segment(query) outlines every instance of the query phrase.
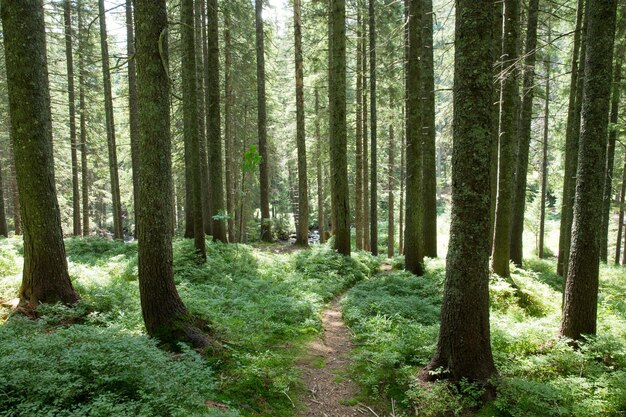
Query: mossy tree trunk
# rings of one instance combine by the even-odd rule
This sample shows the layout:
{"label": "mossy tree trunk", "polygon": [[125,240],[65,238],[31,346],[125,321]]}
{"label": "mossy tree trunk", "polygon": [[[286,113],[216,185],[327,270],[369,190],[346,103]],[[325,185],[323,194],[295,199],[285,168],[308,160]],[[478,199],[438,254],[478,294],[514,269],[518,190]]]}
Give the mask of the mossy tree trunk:
{"label": "mossy tree trunk", "polygon": [[22,283],[19,292],[20,303],[35,307],[42,303],[61,302],[67,304],[78,302],[78,296],[72,286],[69,276],[61,226],[60,212],[55,190],[52,145],[52,133],[43,2],[39,0],[21,0],[2,2],[1,13],[4,41],[11,130],[21,211],[23,220],[24,246],[24,262]]}
{"label": "mossy tree trunk", "polygon": [[135,228],[134,233],[135,239],[138,235],[137,215],[138,205],[139,171],[138,144],[138,138],[139,134],[138,127],[138,113],[137,92],[136,69],[135,51],[134,30],[132,0],[126,0],[126,21],[128,65],[127,69],[128,75],[128,91],[129,113],[129,129],[131,149],[132,176],[133,186],[133,200],[134,206]]}
{"label": "mossy tree trunk", "polygon": [[596,325],[599,278],[599,250],[602,213],[602,192],[604,184],[604,172],[612,73],[611,69],[616,17],[617,0],[588,0],[588,23],[584,78],[584,90],[582,103],[578,166],[576,177],[576,188],[569,260],[567,274],[560,335],[576,340],[582,340],[583,335],[592,335],[596,333]]}
{"label": "mossy tree trunk", "polygon": [[[496,371],[490,345],[489,300],[489,268],[490,242],[486,237],[489,230],[489,216],[485,215],[490,209],[490,158],[492,138],[492,67],[493,9],[491,0],[456,0],[455,60],[452,171],[452,206],[450,240],[447,258],[445,287],[441,315],[441,325],[436,351],[431,361],[422,373],[424,379],[446,378],[456,382],[464,378],[486,386]],[[444,368],[444,373],[432,375],[428,372]]]}
{"label": "mossy tree trunk", "polygon": [[[139,232],[138,263],[140,296],[143,316],[148,334],[159,339],[163,343],[171,345],[181,340],[186,341],[199,348],[206,348],[209,344],[208,339],[191,324],[191,318],[178,294],[174,283],[172,261],[173,256],[171,223],[172,203],[171,155],[169,101],[169,82],[167,71],[168,48],[166,31],[168,26],[165,0],[135,0],[137,81],[139,105],[139,158],[140,162],[139,217]],[[192,10],[187,3],[185,12]]]}
{"label": "mossy tree trunk", "polygon": [[351,252],[349,209],[349,196],[347,162],[346,92],[346,53],[345,0],[330,0],[330,8],[329,19],[331,46],[330,54],[329,105],[330,122],[331,198],[334,223],[334,248],[343,255],[349,256]]}

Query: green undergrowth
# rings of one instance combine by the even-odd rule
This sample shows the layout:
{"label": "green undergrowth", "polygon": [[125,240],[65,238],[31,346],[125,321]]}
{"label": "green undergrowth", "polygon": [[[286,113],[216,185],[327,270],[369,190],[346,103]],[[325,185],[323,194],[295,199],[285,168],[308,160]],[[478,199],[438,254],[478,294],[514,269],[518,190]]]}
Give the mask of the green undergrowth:
{"label": "green undergrowth", "polygon": [[[178,291],[191,313],[207,321],[224,346],[216,356],[204,357],[184,346],[179,354],[159,349],[156,342],[145,335],[141,314],[137,278],[137,245],[92,238],[66,240],[70,276],[82,299],[76,307],[42,306],[37,310],[41,318],[35,321],[14,316],[7,320],[8,308],[2,310],[0,330],[0,416],[274,416],[293,416],[300,387],[296,362],[306,342],[320,331],[319,312],[327,301],[372,274],[379,265],[371,256],[359,253],[350,258],[340,256],[324,245],[292,254],[282,254],[241,245],[229,245],[207,242],[207,263],[199,266],[190,240],[174,241],[174,270]],[[0,300],[16,298],[20,281],[21,241],[13,239],[0,241]]]}
{"label": "green undergrowth", "polygon": [[[560,321],[562,279],[554,273],[555,260],[527,259],[524,269],[512,268],[512,280],[519,288],[513,288],[511,282],[494,276],[490,283],[492,346],[499,377],[495,382],[498,394],[496,400],[479,410],[481,390],[466,382],[454,385],[443,382],[425,385],[417,382],[416,375],[432,356],[436,345],[445,271],[444,261],[426,259],[426,272],[422,278],[400,271],[394,271],[359,283],[347,293],[343,303],[344,317],[355,334],[354,360],[351,372],[363,389],[363,396],[380,398],[383,409],[394,401],[403,408],[405,416],[461,416],[471,411],[481,416],[515,417],[536,416],[620,416],[626,414],[626,306],[625,271],[618,267],[602,267],[599,309],[598,336],[587,340],[578,351],[557,337]],[[402,257],[391,260],[394,267],[402,267]]]}

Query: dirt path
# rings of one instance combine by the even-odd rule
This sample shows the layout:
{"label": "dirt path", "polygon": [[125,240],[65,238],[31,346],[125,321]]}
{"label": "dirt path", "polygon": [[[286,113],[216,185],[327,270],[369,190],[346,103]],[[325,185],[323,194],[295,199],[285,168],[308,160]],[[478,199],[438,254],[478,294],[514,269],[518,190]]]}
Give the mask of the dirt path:
{"label": "dirt path", "polygon": [[373,415],[367,408],[359,404],[355,404],[355,397],[358,392],[358,386],[347,377],[347,367],[350,360],[349,356],[352,349],[351,336],[349,330],[343,322],[338,297],[329,306],[322,314],[323,330],[322,336],[309,344],[307,355],[299,362],[307,391],[303,402],[306,406],[306,410],[300,413],[300,417],[345,417]]}

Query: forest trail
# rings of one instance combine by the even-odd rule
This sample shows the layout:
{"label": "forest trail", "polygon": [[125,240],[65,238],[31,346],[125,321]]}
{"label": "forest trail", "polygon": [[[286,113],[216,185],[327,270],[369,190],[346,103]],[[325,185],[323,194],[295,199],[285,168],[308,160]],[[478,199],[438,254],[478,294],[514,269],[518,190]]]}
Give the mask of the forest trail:
{"label": "forest trail", "polygon": [[358,392],[358,387],[347,375],[347,367],[350,361],[352,346],[350,331],[342,320],[339,302],[341,297],[336,297],[322,313],[323,331],[321,337],[314,340],[309,344],[306,355],[298,362],[302,371],[306,392],[303,402],[307,408],[300,413],[300,417],[344,417],[373,415],[364,405],[350,405],[355,403],[355,397]]}

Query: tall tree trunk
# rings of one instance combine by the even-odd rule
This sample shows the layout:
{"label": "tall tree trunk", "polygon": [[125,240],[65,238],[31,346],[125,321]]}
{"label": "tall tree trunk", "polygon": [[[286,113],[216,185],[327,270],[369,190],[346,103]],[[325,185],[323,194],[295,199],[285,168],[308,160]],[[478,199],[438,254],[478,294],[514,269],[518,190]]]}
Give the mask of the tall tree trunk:
{"label": "tall tree trunk", "polygon": [[192,202],[194,241],[195,249],[202,259],[206,259],[205,236],[203,218],[202,189],[200,153],[200,142],[198,124],[197,84],[196,75],[196,52],[194,24],[194,0],[181,0],[181,42],[183,50],[182,59],[183,110],[185,144],[189,144],[189,148],[191,159]]}
{"label": "tall tree trunk", "polygon": [[579,341],[586,334],[596,334],[596,325],[599,277],[599,243],[602,214],[602,194],[597,190],[603,190],[611,80],[612,55],[615,31],[617,0],[589,0],[587,43],[585,58],[584,88],[581,117],[581,130],[571,242],[560,335]]}
{"label": "tall tree trunk", "polygon": [[355,141],[356,143],[355,156],[355,229],[356,250],[363,250],[363,139],[364,141],[363,132],[363,81],[362,72],[364,71],[363,64],[363,38],[364,34],[362,30],[363,29],[361,7],[357,6],[357,21],[356,26],[357,34],[356,57],[356,63],[357,67],[356,74],[356,133]]}
{"label": "tall tree trunk", "polygon": [[580,117],[583,85],[584,61],[586,42],[586,9],[584,0],[579,0],[578,4],[573,56],[571,70],[570,89],[566,130],[564,174],[559,242],[559,252],[557,262],[557,274],[565,277],[569,253],[569,245],[571,234],[572,215],[575,189],[575,180],[578,157],[578,147],[580,128]]}
{"label": "tall tree trunk", "polygon": [[[246,217],[245,206],[246,188],[245,188],[247,177],[247,171],[242,168],[242,172],[241,185],[239,195],[240,200],[239,203],[239,228],[238,243],[244,243],[247,241],[246,224]],[[248,119],[248,107],[245,103],[243,118],[244,116],[242,135],[242,146],[243,144],[242,161],[241,165],[243,168],[245,155],[248,145],[247,137]]]}
{"label": "tall tree trunk", "polygon": [[24,263],[22,283],[19,292],[20,303],[36,308],[40,303],[61,302],[67,304],[78,302],[78,295],[74,290],[69,276],[61,226],[60,212],[55,190],[52,145],[52,133],[43,2],[38,0],[3,2],[1,10],[11,129],[20,202],[24,223]]}
{"label": "tall tree trunk", "polygon": [[611,211],[613,175],[615,148],[618,132],[617,126],[619,113],[621,82],[621,74],[623,55],[623,46],[618,53],[614,68],[611,109],[610,120],[611,126],[608,137],[605,171],[604,188],[602,216],[602,226],[600,238],[600,258],[604,263],[608,263],[608,236]]}
{"label": "tall tree trunk", "polygon": [[226,209],[228,216],[227,224],[228,230],[228,242],[235,242],[234,216],[235,212],[234,205],[234,193],[233,176],[234,172],[233,161],[233,154],[234,150],[233,139],[233,107],[234,97],[232,83],[231,64],[231,33],[230,35],[231,19],[228,11],[224,11],[224,69],[225,91],[225,102],[224,106],[225,118],[225,172],[226,176],[225,180],[226,190]]}
{"label": "tall tree trunk", "polygon": [[363,227],[363,249],[370,252],[370,213],[369,170],[369,147],[368,140],[369,136],[368,105],[367,71],[368,65],[368,43],[365,35],[367,32],[367,20],[364,15],[363,19],[362,40],[362,90],[363,94],[362,101],[363,107],[362,126],[362,136],[363,140],[362,153],[363,175],[363,219],[362,223]]}
{"label": "tall tree trunk", "polygon": [[5,205],[4,194],[4,183],[2,175],[2,169],[0,166],[0,236],[8,237],[8,229],[6,219]]}
{"label": "tall tree trunk", "polygon": [[261,157],[261,161],[259,165],[260,183],[261,225],[261,240],[265,242],[272,242],[272,238],[269,199],[270,186],[269,181],[269,163],[267,145],[267,125],[266,106],[265,83],[264,31],[262,13],[262,0],[255,0],[256,32],[257,85],[257,97],[259,153]]}
{"label": "tall tree trunk", "polygon": [[[227,243],[227,239],[225,222],[223,218],[224,209],[223,167],[222,158],[220,104],[219,50],[219,43],[218,28],[219,24],[217,0],[207,0],[207,32],[209,75],[207,79],[207,96],[209,100],[207,104],[207,139],[209,158],[209,176],[211,192],[211,208],[213,217],[211,228],[214,240]],[[267,161],[267,155],[262,157]]]}
{"label": "tall tree trunk", "polygon": [[209,118],[208,113],[209,98],[208,97],[208,81],[210,72],[207,72],[208,65],[208,48],[205,27],[206,9],[204,0],[195,0],[194,5],[196,56],[196,76],[198,95],[197,94],[198,110],[198,128],[200,159],[200,169],[203,215],[203,226],[205,234],[212,234],[212,226],[211,217],[212,213],[210,197],[211,193],[209,181],[209,166],[207,154],[207,142],[209,137],[207,127]]}
{"label": "tall tree trunk", "polygon": [[320,243],[325,243],[325,227],[324,204],[324,182],[322,165],[323,157],[322,142],[320,130],[320,116],[319,93],[317,87],[315,89],[315,130],[317,149],[317,163],[316,167],[317,171],[317,200],[318,230]]}
{"label": "tall tree trunk", "polygon": [[376,17],[374,4],[376,0],[369,0],[369,29],[370,81],[370,112],[371,116],[370,120],[371,126],[370,130],[371,140],[371,184],[370,188],[371,192],[370,205],[370,247],[372,255],[378,255],[378,218],[377,169],[377,109],[376,105],[377,97],[377,81],[376,74],[377,70],[376,51]]}
{"label": "tall tree trunk", "polygon": [[301,0],[294,0],[294,33],[295,55],[296,102],[296,108],[297,114],[296,118],[297,128],[296,138],[297,146],[298,178],[298,224],[296,244],[308,247],[309,217],[308,186],[305,131],[304,96],[304,84],[302,46]]}
{"label": "tall tree trunk", "polygon": [[85,93],[85,47],[85,34],[82,7],[82,1],[79,0],[77,6],[78,34],[78,52],[79,94],[80,132],[81,168],[82,217],[82,228],[83,236],[88,236],[90,232],[89,203],[89,173],[87,159],[87,115]]}
{"label": "tall tree trunk", "polygon": [[416,275],[423,275],[423,256],[422,227],[421,223],[422,217],[421,203],[422,147],[422,141],[420,101],[421,95],[420,88],[421,70],[419,61],[422,53],[422,36],[421,13],[422,0],[409,0],[409,16],[408,20],[409,40],[406,87],[407,91],[407,101],[406,105],[407,119],[406,135],[407,139],[406,156],[406,194],[405,254],[405,268]]}
{"label": "tall tree trunk", "polygon": [[[544,244],[546,200],[547,196],[548,176],[548,161],[549,121],[550,85],[551,67],[550,56],[548,55],[545,61],[545,75],[546,79],[545,96],[545,102],[544,121],[543,132],[542,155],[541,180],[541,197],[540,220],[540,224],[538,250],[538,254],[539,258],[544,258]],[[548,46],[551,41],[551,27],[548,22]]]}
{"label": "tall tree trunk", "polygon": [[422,210],[423,214],[422,225],[423,247],[424,256],[437,258],[437,192],[436,163],[436,141],[434,63],[433,52],[433,0],[422,0],[422,31],[421,82],[422,102],[421,100],[423,142],[422,143]]}
{"label": "tall tree trunk", "polygon": [[72,180],[72,203],[73,235],[78,236],[82,235],[80,209],[80,192],[78,174],[77,140],[76,133],[75,100],[74,77],[73,52],[72,45],[73,33],[71,19],[71,4],[70,0],[64,0],[63,6],[64,12],[65,50],[66,60],[68,87],[69,121],[71,157],[72,168],[71,166]]}
{"label": "tall tree trunk", "polygon": [[347,138],[346,115],[346,53],[345,0],[330,0],[330,29],[331,49],[329,54],[330,60],[329,100],[330,120],[331,194],[332,207],[334,223],[334,248],[341,254],[349,256],[351,252],[349,209],[349,195],[347,165]]}
{"label": "tall tree trunk", "polygon": [[[620,258],[622,235],[624,232],[624,219],[626,187],[626,151],[624,154],[624,167],[622,175],[622,183],[620,195],[620,204],[617,236],[616,243],[615,259],[614,260],[615,265],[619,265],[620,261]],[[626,243],[625,246],[625,254],[626,252]],[[626,262],[621,263],[626,265]]]}
{"label": "tall tree trunk", "polygon": [[[140,161],[139,218],[139,235],[138,262],[140,295],[143,316],[148,334],[175,348],[175,343],[181,340],[189,342],[197,348],[206,348],[209,344],[207,337],[194,327],[191,318],[178,294],[174,283],[172,261],[173,256],[171,223],[172,205],[171,155],[169,101],[169,82],[166,68],[168,56],[167,37],[162,35],[167,28],[166,0],[135,0],[137,81],[139,105],[139,155]],[[193,35],[193,2],[187,2],[182,9],[188,29]],[[189,42],[189,32],[185,36]],[[193,58],[190,64],[195,65]]]}
{"label": "tall tree trunk", "polygon": [[[400,157],[400,189],[399,212],[399,252],[398,250],[399,255],[404,255],[404,195],[405,189],[404,185],[405,181],[405,158],[406,134],[403,130],[401,138]],[[404,114],[404,108],[403,111]]]}
{"label": "tall tree trunk", "polygon": [[133,234],[136,239],[138,236],[138,227],[137,220],[138,204],[139,172],[138,143],[139,132],[138,129],[138,113],[137,90],[136,71],[135,48],[132,0],[126,0],[126,18],[127,40],[128,70],[129,106],[129,129],[131,149],[132,174],[135,229]]}
{"label": "tall tree trunk", "polygon": [[393,125],[389,124],[389,133],[388,156],[389,160],[388,165],[388,235],[387,256],[391,259],[394,255],[395,245],[394,212],[394,134]]}
{"label": "tall tree trunk", "polygon": [[501,79],[501,75],[503,67],[502,62],[503,17],[503,1],[493,1],[494,15],[492,30],[493,32],[492,53],[494,81],[495,85],[493,89],[492,122],[491,133],[492,131],[490,179],[490,220],[489,241],[493,244],[495,229],[495,221],[497,197],[498,179],[499,141],[500,129],[501,83],[496,81]]}
{"label": "tall tree trunk", "polygon": [[523,237],[528,165],[531,134],[531,128],[534,94],[535,70],[539,0],[530,0],[528,7],[528,19],[526,35],[522,99],[519,129],[515,181],[513,187],[513,203],[511,225],[510,258],[516,265],[521,267],[523,260]]}
{"label": "tall tree trunk", "polygon": [[104,91],[105,113],[109,162],[109,172],[110,176],[112,205],[114,238],[122,241],[124,237],[121,210],[121,204],[117,155],[116,137],[112,93],[111,78],[109,66],[109,59],[105,11],[104,0],[99,0],[99,11],[100,33],[102,64],[102,69],[104,84]]}
{"label": "tall tree trunk", "polygon": [[510,253],[512,210],[514,186],[513,166],[514,162],[514,149],[517,143],[517,120],[516,116],[518,109],[518,72],[517,67],[519,31],[519,14],[520,0],[504,0],[503,53],[503,71],[507,73],[502,77],[501,94],[498,187],[493,248],[491,266],[493,272],[503,277],[510,277],[509,265]]}
{"label": "tall tree trunk", "polygon": [[[422,375],[425,379],[446,378],[456,381],[464,379],[488,386],[489,380],[496,372],[490,344],[489,301],[489,239],[485,239],[489,230],[489,217],[484,215],[490,208],[490,168],[493,85],[491,77],[484,75],[492,72],[492,25],[493,15],[492,0],[456,0],[457,15],[464,19],[456,19],[454,97],[452,175],[452,207],[450,241],[447,258],[445,287],[441,315],[441,325],[437,347],[434,356]],[[444,373],[428,373],[440,368],[445,369]]]}

